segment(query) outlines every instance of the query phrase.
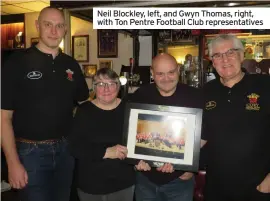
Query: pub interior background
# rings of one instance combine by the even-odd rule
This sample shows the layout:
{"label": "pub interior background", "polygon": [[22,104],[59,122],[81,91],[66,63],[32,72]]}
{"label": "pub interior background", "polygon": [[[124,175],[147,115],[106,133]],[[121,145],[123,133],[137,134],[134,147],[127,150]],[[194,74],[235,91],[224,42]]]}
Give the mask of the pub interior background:
{"label": "pub interior background", "polygon": [[[120,75],[125,77],[128,81],[126,85],[122,87],[121,96],[132,93],[140,86],[152,82],[150,71],[151,61],[153,57],[159,53],[165,52],[173,55],[176,59],[181,69],[180,82],[185,83],[194,87],[201,87],[210,80],[215,78],[215,73],[208,56],[207,44],[216,34],[225,33],[232,33],[238,36],[244,45],[245,49],[245,60],[242,67],[249,73],[270,74],[270,30],[263,29],[259,30],[164,30],[94,30],[92,22],[94,6],[121,7],[269,7],[270,1],[258,1],[254,2],[240,1],[229,2],[219,1],[184,1],[180,0],[171,2],[159,1],[134,2],[128,1],[53,1],[46,0],[38,1],[30,0],[18,1],[14,1],[2,0],[1,5],[1,67],[8,58],[14,51],[22,51],[34,44],[38,41],[38,36],[34,24],[41,9],[50,5],[63,9],[66,21],[68,25],[68,32],[59,47],[66,53],[73,56],[76,37],[81,37],[88,41],[85,44],[87,51],[86,57],[79,62],[90,90],[92,87],[92,78],[99,67],[105,65],[109,65]],[[200,173],[198,174],[196,188],[194,195],[194,200],[198,201],[203,200],[202,191],[204,180],[204,168],[202,164]],[[16,191],[11,190],[1,193],[2,201],[16,200]],[[4,159],[2,153],[2,164],[1,173],[2,179],[7,180],[7,173],[3,163]],[[78,200],[75,191],[71,197],[71,201]],[[103,42],[109,40],[111,43],[109,49]],[[189,61],[185,57],[189,54],[192,56]]]}

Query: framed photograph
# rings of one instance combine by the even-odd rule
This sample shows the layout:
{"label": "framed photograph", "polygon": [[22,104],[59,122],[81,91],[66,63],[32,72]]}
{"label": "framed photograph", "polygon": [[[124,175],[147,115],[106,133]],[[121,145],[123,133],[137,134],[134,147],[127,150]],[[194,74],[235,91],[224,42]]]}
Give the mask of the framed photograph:
{"label": "framed photograph", "polygon": [[187,30],[175,29],[176,30],[172,30],[172,42],[176,44],[183,45],[196,45],[196,39],[197,37],[192,35],[192,31],[191,30]]}
{"label": "framed photograph", "polygon": [[86,64],[81,66],[83,66],[83,73],[86,78],[90,78],[94,77],[97,71],[97,65],[95,64]]}
{"label": "framed photograph", "polygon": [[39,41],[39,38],[31,38],[31,46],[37,45]]}
{"label": "framed photograph", "polygon": [[113,61],[111,60],[100,60],[99,63],[99,68],[109,68],[113,69]]}
{"label": "framed photograph", "polygon": [[202,115],[202,109],[156,105],[132,103],[127,103],[126,108],[124,128],[124,142],[128,149],[128,153],[127,157],[129,162],[136,164],[141,160],[147,161],[152,167],[159,167],[166,163],[171,163],[175,169],[179,170],[196,172],[199,168],[199,162]]}
{"label": "framed photograph", "polygon": [[159,31],[158,34],[158,40],[161,42],[171,42],[172,35],[172,31],[170,30],[161,30],[163,31]]}
{"label": "framed photograph", "polygon": [[98,54],[98,58],[114,58],[118,57],[118,34],[117,30],[97,30]]}
{"label": "framed photograph", "polygon": [[79,36],[72,36],[72,54],[73,58],[77,60],[79,62],[88,62],[89,60],[89,35],[81,35]]}

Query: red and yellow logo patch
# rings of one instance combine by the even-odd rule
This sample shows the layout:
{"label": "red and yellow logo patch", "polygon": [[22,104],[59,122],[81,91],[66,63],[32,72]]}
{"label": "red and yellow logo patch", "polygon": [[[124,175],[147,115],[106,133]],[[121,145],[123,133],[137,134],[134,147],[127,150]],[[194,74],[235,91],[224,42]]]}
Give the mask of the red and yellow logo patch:
{"label": "red and yellow logo patch", "polygon": [[69,69],[67,70],[66,71],[67,75],[67,79],[70,81],[73,81],[73,76],[74,72]]}
{"label": "red and yellow logo patch", "polygon": [[260,96],[258,94],[254,93],[251,94],[247,96],[248,98],[249,103],[246,104],[246,110],[256,110],[256,111],[260,110],[260,107],[258,103],[258,100]]}

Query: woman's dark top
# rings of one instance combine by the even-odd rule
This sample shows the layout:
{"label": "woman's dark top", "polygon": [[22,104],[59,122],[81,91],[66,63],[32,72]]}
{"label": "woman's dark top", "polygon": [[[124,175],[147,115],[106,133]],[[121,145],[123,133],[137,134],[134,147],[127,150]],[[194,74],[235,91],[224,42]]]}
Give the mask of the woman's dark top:
{"label": "woman's dark top", "polygon": [[70,149],[72,154],[77,160],[76,173],[75,171],[77,187],[86,193],[93,194],[109,194],[132,186],[135,182],[135,174],[133,165],[126,164],[125,160],[115,159],[103,159],[107,148],[118,144],[122,144],[122,137],[123,133],[122,130],[124,119],[124,114],[125,104],[123,100],[118,106],[118,107],[112,110],[103,110],[99,108],[91,102],[86,102],[78,107],[75,117],[73,129],[69,138],[70,144]]}

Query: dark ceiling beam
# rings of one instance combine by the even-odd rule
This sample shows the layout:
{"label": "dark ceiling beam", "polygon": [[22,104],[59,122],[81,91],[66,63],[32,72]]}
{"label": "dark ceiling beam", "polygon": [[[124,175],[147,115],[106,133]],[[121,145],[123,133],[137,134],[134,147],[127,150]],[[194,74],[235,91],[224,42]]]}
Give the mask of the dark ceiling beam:
{"label": "dark ceiling beam", "polygon": [[23,14],[12,14],[8,15],[2,15],[1,18],[1,24],[6,24],[13,23],[24,22],[25,20],[25,15]]}
{"label": "dark ceiling beam", "polygon": [[71,8],[83,8],[91,6],[92,7],[102,5],[106,5],[124,2],[129,2],[127,1],[116,1],[112,0],[110,1],[50,1],[50,2],[52,6],[70,9]]}

